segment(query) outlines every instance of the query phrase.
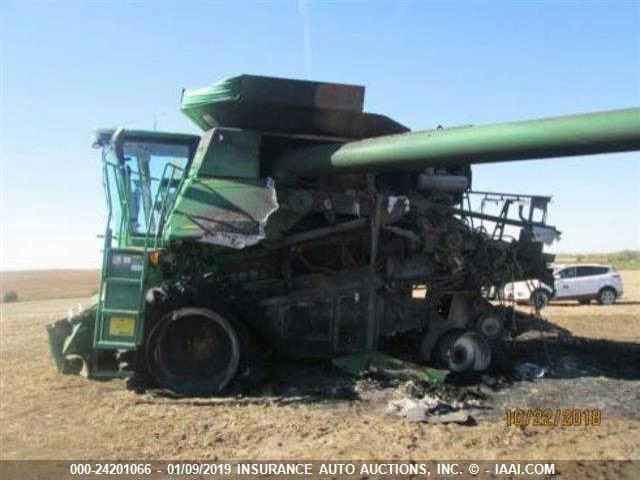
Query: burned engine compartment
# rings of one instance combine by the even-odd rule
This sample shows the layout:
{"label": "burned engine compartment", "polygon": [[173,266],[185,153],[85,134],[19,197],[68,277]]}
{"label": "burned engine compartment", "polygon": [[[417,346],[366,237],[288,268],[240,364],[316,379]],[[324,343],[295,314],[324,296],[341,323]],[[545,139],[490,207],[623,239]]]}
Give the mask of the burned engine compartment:
{"label": "burned engine compartment", "polygon": [[[540,231],[555,239],[560,233],[545,223],[549,197],[481,193],[482,201],[494,203],[500,213],[493,215],[471,209],[470,168],[461,169],[383,174],[357,174],[326,176],[289,186],[275,184],[277,208],[267,219],[264,239],[256,245],[235,251],[222,250],[209,242],[178,242],[162,255],[163,276],[165,289],[177,282],[190,285],[231,305],[256,333],[279,350],[295,357],[328,358],[376,348],[383,338],[411,331],[423,337],[420,355],[425,361],[435,360],[454,368],[470,368],[447,361],[448,348],[441,347],[474,332],[471,340],[490,352],[489,344],[509,334],[509,309],[489,300],[508,282],[535,278],[553,286],[553,278],[548,265],[554,257],[544,253]],[[504,233],[509,227],[520,234],[517,239]],[[477,365],[477,369],[486,368],[488,360]]]}

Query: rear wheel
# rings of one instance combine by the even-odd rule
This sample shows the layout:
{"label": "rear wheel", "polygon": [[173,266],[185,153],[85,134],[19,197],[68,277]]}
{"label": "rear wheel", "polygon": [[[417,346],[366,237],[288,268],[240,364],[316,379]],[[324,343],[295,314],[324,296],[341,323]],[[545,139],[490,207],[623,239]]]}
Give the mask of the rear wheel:
{"label": "rear wheel", "polygon": [[598,302],[602,305],[611,305],[615,303],[617,296],[617,294],[615,290],[611,288],[603,288],[598,295]]}
{"label": "rear wheel", "polygon": [[437,348],[438,355],[440,362],[453,372],[461,372],[473,370],[480,371],[486,370],[489,366],[491,362],[491,346],[485,337],[478,333],[455,330],[447,333],[439,340]]}
{"label": "rear wheel", "polygon": [[542,288],[538,288],[531,293],[530,302],[532,306],[539,310],[547,306],[550,300],[550,296],[548,292]]}
{"label": "rear wheel", "polygon": [[225,388],[235,377],[240,367],[243,354],[243,331],[233,319],[225,317],[209,309],[189,307],[175,310],[164,316],[152,329],[147,340],[145,351],[149,371],[159,385],[180,394],[198,395],[218,392]]}
{"label": "rear wheel", "polygon": [[476,330],[485,336],[489,341],[494,342],[502,339],[504,332],[504,322],[502,317],[497,312],[490,312],[480,317],[476,322]]}

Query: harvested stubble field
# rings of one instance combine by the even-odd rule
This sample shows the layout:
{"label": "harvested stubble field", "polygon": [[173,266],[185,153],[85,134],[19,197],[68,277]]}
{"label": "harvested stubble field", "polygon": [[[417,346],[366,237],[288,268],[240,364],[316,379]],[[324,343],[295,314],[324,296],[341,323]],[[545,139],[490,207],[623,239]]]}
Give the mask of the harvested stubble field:
{"label": "harvested stubble field", "polygon": [[[76,376],[58,375],[49,356],[44,325],[60,317],[69,308],[89,301],[85,298],[39,300],[0,305],[0,458],[5,459],[419,459],[431,458],[528,459],[640,459],[640,343],[640,271],[623,272],[625,295],[616,305],[608,307],[570,303],[552,306],[544,311],[545,317],[583,339],[559,342],[550,336],[543,341],[537,334],[512,345],[506,361],[521,359],[542,363],[568,360],[572,366],[563,376],[510,384],[490,395],[490,409],[475,413],[477,426],[412,424],[384,412],[388,401],[399,389],[367,387],[367,381],[355,385],[356,399],[345,399],[326,386],[334,380],[325,367],[301,367],[303,375],[292,373],[290,386],[276,396],[267,387],[259,396],[221,399],[173,399],[148,393],[142,395],[126,389],[124,381],[91,382]],[[506,427],[504,412],[504,408],[602,408],[605,417],[600,427]],[[38,281],[62,294],[60,286],[69,281],[62,272],[41,272]],[[317,378],[325,395],[301,396]],[[96,288],[89,278],[83,294],[88,295]],[[336,375],[336,383],[344,387],[344,379]],[[38,295],[49,298],[45,288]]]}
{"label": "harvested stubble field", "polygon": [[44,270],[0,272],[0,299],[8,291],[16,292],[20,301],[26,301],[71,298],[89,297],[97,291],[100,274],[99,270],[88,270],[79,269],[75,270]]}

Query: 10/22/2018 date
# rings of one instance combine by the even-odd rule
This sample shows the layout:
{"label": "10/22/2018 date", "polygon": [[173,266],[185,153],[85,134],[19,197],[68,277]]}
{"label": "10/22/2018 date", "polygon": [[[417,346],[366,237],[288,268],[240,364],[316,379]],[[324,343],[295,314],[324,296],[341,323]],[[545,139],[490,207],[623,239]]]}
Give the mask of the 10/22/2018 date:
{"label": "10/22/2018 date", "polygon": [[508,427],[512,426],[523,427],[531,426],[536,427],[596,427],[601,425],[603,420],[603,415],[601,409],[580,409],[576,408],[564,409],[555,409],[549,408],[543,409],[538,408],[534,409],[506,409],[506,423]]}

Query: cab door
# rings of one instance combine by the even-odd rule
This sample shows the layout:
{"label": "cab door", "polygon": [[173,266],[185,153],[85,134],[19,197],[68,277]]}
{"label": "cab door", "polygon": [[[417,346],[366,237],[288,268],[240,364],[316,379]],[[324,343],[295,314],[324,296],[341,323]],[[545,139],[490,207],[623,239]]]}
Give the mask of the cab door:
{"label": "cab door", "polygon": [[564,298],[578,295],[576,281],[576,267],[567,267],[567,268],[560,270],[554,275],[555,281],[555,287],[556,291],[555,298]]}

